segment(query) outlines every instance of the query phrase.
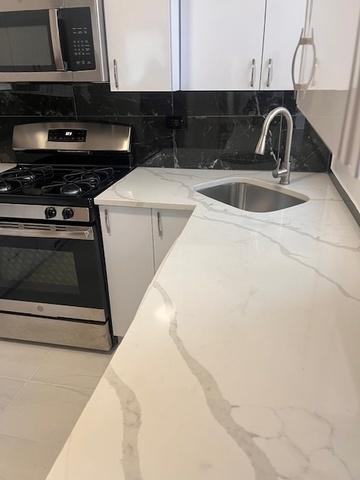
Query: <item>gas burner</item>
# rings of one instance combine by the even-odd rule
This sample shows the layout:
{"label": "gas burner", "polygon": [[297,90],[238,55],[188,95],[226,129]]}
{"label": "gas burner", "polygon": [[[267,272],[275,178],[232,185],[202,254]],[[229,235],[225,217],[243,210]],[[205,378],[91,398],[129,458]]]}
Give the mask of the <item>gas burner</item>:
{"label": "gas burner", "polygon": [[12,193],[17,191],[21,189],[22,185],[20,181],[3,178],[0,178],[0,194]]}
{"label": "gas burner", "polygon": [[69,165],[64,166],[57,164],[52,165],[36,166],[27,165],[19,166],[0,174],[0,193],[1,197],[13,195],[33,197],[44,197],[48,196],[52,198],[52,202],[56,202],[70,197],[77,198],[79,202],[88,202],[98,194],[113,183],[117,179],[122,178],[130,169],[121,167],[119,168],[108,166],[104,167],[90,166],[76,166],[72,167]]}
{"label": "gas burner", "polygon": [[60,193],[65,195],[74,196],[79,196],[83,194],[84,193],[91,191],[94,187],[92,183],[87,181],[78,181],[80,182],[66,183],[60,187]]}
{"label": "gas burner", "polygon": [[12,189],[11,185],[7,182],[4,180],[0,180],[0,193],[6,193],[11,191]]}
{"label": "gas burner", "polygon": [[93,184],[94,189],[101,184],[100,183],[111,180],[114,176],[114,169],[111,167],[105,167],[103,168],[98,168],[78,170],[74,172],[64,175],[64,181],[66,182],[87,181]]}
{"label": "gas burner", "polygon": [[4,172],[3,176],[8,180],[12,180],[20,182],[24,187],[37,184],[41,185],[49,181],[53,178],[54,174],[52,166],[44,166],[42,167],[22,167],[13,169],[7,172]]}

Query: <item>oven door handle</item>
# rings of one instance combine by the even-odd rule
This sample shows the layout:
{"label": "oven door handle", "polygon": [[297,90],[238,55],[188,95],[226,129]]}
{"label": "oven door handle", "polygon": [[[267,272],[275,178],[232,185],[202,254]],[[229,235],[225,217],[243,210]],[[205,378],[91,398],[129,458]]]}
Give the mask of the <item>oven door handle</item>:
{"label": "oven door handle", "polygon": [[53,52],[55,66],[57,71],[65,71],[65,66],[62,53],[60,33],[59,29],[58,16],[58,9],[49,9],[49,20],[51,37]]}
{"label": "oven door handle", "polygon": [[0,223],[0,236],[28,237],[39,238],[50,238],[76,240],[94,240],[94,235],[93,228],[89,227],[72,227],[53,225],[27,224],[19,223]]}

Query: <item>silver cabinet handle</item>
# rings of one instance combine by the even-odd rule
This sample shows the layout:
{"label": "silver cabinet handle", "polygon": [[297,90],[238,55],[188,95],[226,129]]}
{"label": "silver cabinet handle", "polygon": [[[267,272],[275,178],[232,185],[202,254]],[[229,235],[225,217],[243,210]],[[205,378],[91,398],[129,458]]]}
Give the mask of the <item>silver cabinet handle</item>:
{"label": "silver cabinet handle", "polygon": [[273,70],[273,62],[272,58],[269,58],[268,62],[267,73],[267,78],[266,87],[268,88],[271,86]]}
{"label": "silver cabinet handle", "polygon": [[119,83],[118,68],[118,64],[116,59],[114,59],[113,62],[114,75],[115,85],[116,89],[119,89]]}
{"label": "silver cabinet handle", "polygon": [[162,223],[161,214],[158,210],[157,212],[157,221],[158,229],[158,233],[160,237],[163,237],[163,232]]}
{"label": "silver cabinet handle", "polygon": [[53,53],[55,66],[57,71],[65,71],[65,66],[62,55],[61,43],[60,36],[58,20],[58,9],[49,9],[49,22],[50,28],[51,40],[53,47]]}
{"label": "silver cabinet handle", "polygon": [[250,87],[254,88],[256,77],[256,61],[254,57],[251,62],[251,74]]}
{"label": "silver cabinet handle", "polygon": [[[311,37],[304,37],[304,29],[302,29],[299,41],[295,50],[292,62],[292,68],[291,70],[293,86],[295,91],[298,91],[303,89],[307,89],[310,85],[315,75],[317,60],[316,48],[314,40],[314,31],[312,28]],[[295,69],[298,52],[300,51],[301,47],[306,46],[306,45],[311,46],[313,51],[313,62],[308,82],[302,83],[296,82],[295,73]]]}
{"label": "silver cabinet handle", "polygon": [[108,209],[105,209],[105,224],[107,233],[110,237],[111,234],[111,230],[109,214]]}

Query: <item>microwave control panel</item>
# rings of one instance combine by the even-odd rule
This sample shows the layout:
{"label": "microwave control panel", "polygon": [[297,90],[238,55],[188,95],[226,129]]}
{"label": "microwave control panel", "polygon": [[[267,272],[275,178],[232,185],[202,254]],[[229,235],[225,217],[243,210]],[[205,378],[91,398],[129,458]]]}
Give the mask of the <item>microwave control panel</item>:
{"label": "microwave control panel", "polygon": [[66,45],[63,45],[68,70],[74,71],[95,70],[96,66],[92,28],[90,8],[84,7],[82,8],[70,8],[62,10],[59,16],[60,20],[61,29],[64,33]]}

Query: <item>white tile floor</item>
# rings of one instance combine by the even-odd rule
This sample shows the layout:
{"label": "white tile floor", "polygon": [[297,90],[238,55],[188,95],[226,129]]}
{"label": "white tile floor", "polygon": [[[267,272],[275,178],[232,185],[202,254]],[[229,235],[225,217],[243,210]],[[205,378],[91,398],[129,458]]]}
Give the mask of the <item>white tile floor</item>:
{"label": "white tile floor", "polygon": [[0,341],[0,480],[44,480],[69,434],[91,395],[111,358],[110,354],[93,353],[11,342]]}

